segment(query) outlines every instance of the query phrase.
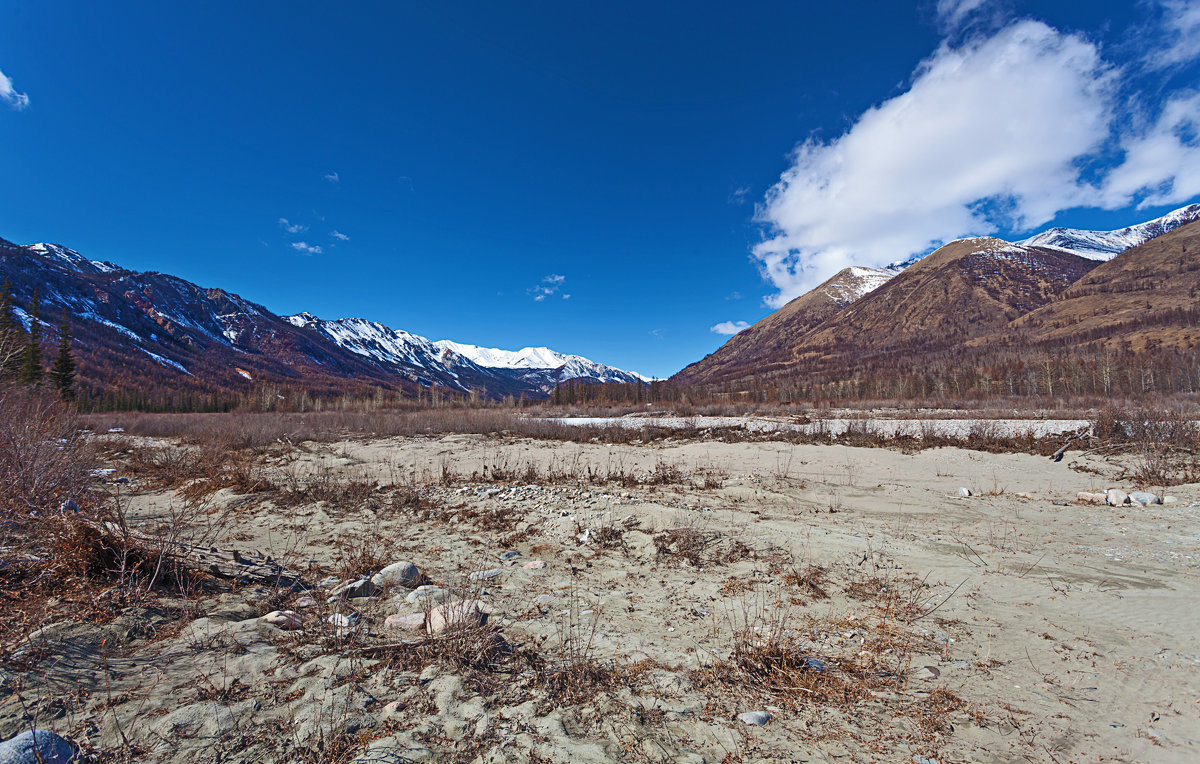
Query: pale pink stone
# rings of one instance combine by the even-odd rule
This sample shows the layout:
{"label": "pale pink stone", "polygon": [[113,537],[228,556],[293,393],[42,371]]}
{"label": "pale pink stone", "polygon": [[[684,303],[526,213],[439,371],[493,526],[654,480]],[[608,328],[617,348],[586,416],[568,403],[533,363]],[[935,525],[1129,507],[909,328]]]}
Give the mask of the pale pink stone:
{"label": "pale pink stone", "polygon": [[477,600],[461,600],[437,606],[430,611],[428,622],[428,630],[430,634],[437,635],[453,629],[475,627],[482,625],[485,617]]}
{"label": "pale pink stone", "polygon": [[384,622],[384,627],[402,631],[419,631],[423,629],[425,624],[425,619],[424,614],[420,613],[414,614],[395,614],[387,617]]}
{"label": "pale pink stone", "polygon": [[525,563],[523,567],[530,570],[536,570],[545,568],[547,564],[546,562],[539,560],[536,560]]}
{"label": "pale pink stone", "polygon": [[283,630],[297,630],[302,628],[303,624],[301,616],[297,613],[291,610],[283,611],[276,610],[262,617],[264,621]]}

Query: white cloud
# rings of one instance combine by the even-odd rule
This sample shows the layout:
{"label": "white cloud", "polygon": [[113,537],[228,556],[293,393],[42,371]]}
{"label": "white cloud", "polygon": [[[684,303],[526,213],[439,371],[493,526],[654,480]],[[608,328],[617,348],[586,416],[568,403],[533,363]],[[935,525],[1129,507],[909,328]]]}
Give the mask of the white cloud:
{"label": "white cloud", "polygon": [[1124,137],[1121,142],[1124,157],[1122,163],[1108,174],[1104,181],[1101,203],[1106,207],[1119,208],[1139,200],[1142,207],[1186,202],[1200,194],[1200,93],[1195,92],[1174,97],[1165,104],[1158,119],[1147,127]]}
{"label": "white cloud", "polygon": [[953,31],[961,28],[967,24],[972,17],[978,14],[990,4],[991,0],[937,0],[935,11],[939,27],[945,31]]}
{"label": "white cloud", "polygon": [[1200,55],[1200,0],[1160,0],[1159,4],[1163,15],[1162,22],[1162,30],[1153,35],[1158,38],[1148,46],[1146,61],[1151,69],[1161,70],[1194,60]]}
{"label": "white cloud", "polygon": [[750,327],[750,324],[745,321],[724,321],[709,328],[711,332],[723,335],[734,335]]}
{"label": "white cloud", "polygon": [[334,172],[323,175],[323,179],[333,183],[337,183],[340,181],[339,172]]}
{"label": "white cloud", "polygon": [[290,243],[292,248],[306,255],[320,254],[324,253],[322,247],[315,245],[310,245],[303,241]]}
{"label": "white cloud", "polygon": [[[558,293],[565,280],[565,276],[557,274],[549,274],[542,278],[540,283],[526,290],[527,294],[534,294],[534,301],[539,302],[544,301],[547,297]],[[564,295],[562,299],[569,299],[570,295]]]}
{"label": "white cloud", "polygon": [[29,104],[29,99],[27,94],[17,92],[14,88],[12,80],[0,70],[0,99],[7,103],[13,108],[17,110],[24,110]]}
{"label": "white cloud", "polygon": [[865,112],[845,134],[827,143],[812,138],[795,149],[793,163],[767,195],[757,217],[766,224],[769,237],[752,250],[763,273],[780,292],[766,302],[778,307],[850,264],[880,266],[960,236],[994,232],[1001,225],[1019,230],[1046,222],[1062,209],[1086,203],[1096,192],[1081,183],[1078,161],[1099,149],[1110,136],[1117,76],[1092,43],[1033,21],[1021,21],[988,38],[953,47],[945,44],[917,68],[910,90]]}
{"label": "white cloud", "polygon": [[349,241],[350,237],[334,229],[331,234],[332,237],[340,241]]}
{"label": "white cloud", "polygon": [[307,231],[308,227],[307,225],[297,224],[291,224],[288,219],[281,217],[278,221],[280,227],[290,234],[295,234]]}

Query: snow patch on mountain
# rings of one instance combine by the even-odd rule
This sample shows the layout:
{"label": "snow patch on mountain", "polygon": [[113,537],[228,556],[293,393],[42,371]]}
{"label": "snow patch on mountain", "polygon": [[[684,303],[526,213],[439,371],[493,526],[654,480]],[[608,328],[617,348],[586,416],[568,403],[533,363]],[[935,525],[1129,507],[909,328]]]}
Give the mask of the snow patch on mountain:
{"label": "snow patch on mountain", "polygon": [[1094,260],[1109,260],[1127,250],[1193,221],[1200,220],[1200,204],[1192,204],[1147,222],[1111,231],[1096,231],[1056,227],[1016,243],[1028,246],[1036,246],[1061,250]]}
{"label": "snow patch on mountain", "polygon": [[901,269],[889,267],[885,268],[870,268],[858,266],[847,267],[842,273],[844,277],[825,287],[824,293],[839,305],[844,306],[857,300],[881,286],[899,273]]}

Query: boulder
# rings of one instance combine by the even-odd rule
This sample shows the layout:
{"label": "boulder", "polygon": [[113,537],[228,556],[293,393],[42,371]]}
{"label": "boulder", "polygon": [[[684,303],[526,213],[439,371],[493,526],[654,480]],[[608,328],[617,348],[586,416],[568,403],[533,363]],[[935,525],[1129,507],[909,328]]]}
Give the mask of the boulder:
{"label": "boulder", "polygon": [[354,626],[360,621],[361,617],[357,612],[352,612],[347,614],[337,613],[328,616],[327,622],[336,627],[341,628],[349,628]]}
{"label": "boulder", "polygon": [[1079,492],[1077,495],[1077,502],[1083,504],[1102,505],[1107,503],[1107,493],[1085,492]]}
{"label": "boulder", "polygon": [[420,586],[422,579],[422,574],[416,565],[407,561],[400,561],[391,564],[382,569],[371,578],[371,582],[377,586],[385,588],[402,587],[411,589]]}
{"label": "boulder", "polygon": [[1130,501],[1144,506],[1162,504],[1163,500],[1154,493],[1143,491],[1129,493]]}
{"label": "boulder", "polygon": [[960,487],[958,490],[958,496],[966,498],[975,495],[971,489],[964,487]]}
{"label": "boulder", "polygon": [[70,742],[53,732],[46,730],[33,730],[23,732],[0,744],[0,764],[65,764],[75,759],[75,752]]}
{"label": "boulder", "polygon": [[427,629],[431,635],[438,635],[454,629],[479,627],[485,622],[485,616],[481,608],[481,603],[476,600],[460,600],[440,605],[432,609],[429,614]]}

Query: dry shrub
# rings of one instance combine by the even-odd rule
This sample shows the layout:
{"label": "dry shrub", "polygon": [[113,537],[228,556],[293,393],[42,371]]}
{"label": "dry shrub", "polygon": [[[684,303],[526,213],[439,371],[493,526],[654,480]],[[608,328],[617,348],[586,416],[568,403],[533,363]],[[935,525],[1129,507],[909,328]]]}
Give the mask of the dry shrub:
{"label": "dry shrub", "polygon": [[828,599],[829,595],[825,587],[828,585],[828,571],[824,567],[810,564],[802,569],[795,566],[784,575],[784,582],[796,587],[813,599]]}
{"label": "dry shrub", "polygon": [[322,466],[311,477],[293,472],[284,481],[273,500],[278,506],[288,507],[325,502],[330,509],[346,510],[362,508],[377,509],[381,506],[374,483],[365,477],[341,475],[326,466]]}
{"label": "dry shrub", "polygon": [[62,501],[71,500],[82,506],[96,502],[99,496],[93,491],[96,456],[80,431],[77,416],[55,396],[34,390],[0,387],[0,487],[0,517],[5,523],[5,534],[26,525],[33,512],[43,514],[57,510]]}
{"label": "dry shrub", "polygon": [[738,539],[728,539],[717,532],[700,530],[693,523],[680,527],[664,529],[652,537],[655,548],[657,561],[672,561],[696,567],[711,565],[717,565],[755,557],[754,551]]}

